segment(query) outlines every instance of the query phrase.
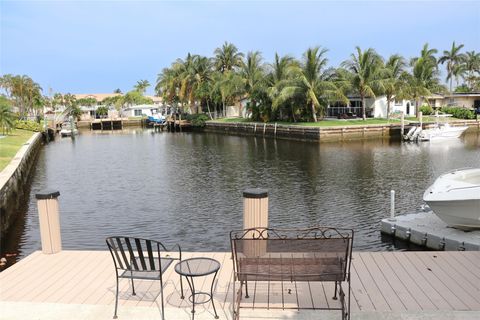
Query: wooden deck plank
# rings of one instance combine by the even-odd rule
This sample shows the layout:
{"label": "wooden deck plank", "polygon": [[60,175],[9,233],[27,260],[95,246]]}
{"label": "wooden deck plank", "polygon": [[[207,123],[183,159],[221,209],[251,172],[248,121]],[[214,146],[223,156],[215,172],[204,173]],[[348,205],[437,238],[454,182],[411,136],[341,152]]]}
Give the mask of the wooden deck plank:
{"label": "wooden deck plank", "polygon": [[373,280],[376,284],[380,290],[380,292],[384,297],[392,311],[405,311],[406,309],[405,305],[391,286],[391,285],[385,277],[379,267],[373,259],[370,253],[365,254],[360,256],[363,261],[372,275]]}
{"label": "wooden deck plank", "polygon": [[416,281],[410,275],[406,270],[406,266],[402,264],[398,258],[399,254],[395,253],[391,254],[381,253],[385,262],[389,265],[390,269],[394,271],[397,276],[397,280],[403,284],[407,290],[409,295],[415,300],[421,310],[437,310],[436,306],[432,302],[422,289],[421,289]]}
{"label": "wooden deck plank", "polygon": [[425,295],[432,303],[436,307],[431,310],[439,309],[437,310],[443,310],[451,308],[447,300],[443,298],[435,288],[431,286],[431,285],[424,276],[423,272],[419,272],[419,271],[411,262],[408,258],[406,253],[401,252],[395,255],[396,259],[406,272],[414,281],[422,291]]}
{"label": "wooden deck plank", "polygon": [[33,266],[28,270],[23,271],[21,277],[16,283],[16,290],[10,290],[3,299],[8,300],[25,301],[24,296],[28,294],[31,291],[38,287],[42,288],[51,283],[50,279],[58,277],[56,275],[63,270],[73,270],[68,268],[69,265],[74,265],[74,262],[76,254],[70,251],[64,251],[55,255],[51,255],[50,259],[43,259],[42,263]]}
{"label": "wooden deck plank", "polygon": [[[416,297],[409,290],[405,283],[408,279],[408,278],[400,280],[396,272],[398,269],[396,267],[394,272],[391,266],[386,260],[382,254],[383,253],[371,253],[370,255],[373,260],[378,266],[380,271],[402,303],[406,310],[418,311],[422,309],[418,302]],[[396,252],[392,252],[391,256],[395,256]]]}
{"label": "wooden deck plank", "polygon": [[378,286],[374,280],[372,275],[363,261],[360,254],[354,254],[354,257],[352,261],[352,264],[356,270],[359,278],[361,279],[367,294],[370,298],[374,307],[378,311],[390,311],[391,309],[385,298],[382,294]]}
{"label": "wooden deck plank", "polygon": [[461,281],[461,278],[456,276],[458,274],[456,270],[448,270],[451,272],[445,272],[444,268],[447,264],[441,264],[437,261],[433,261],[432,255],[436,254],[428,252],[427,254],[415,254],[430,270],[434,274],[453,292],[455,292],[455,295],[466,305],[469,310],[475,310],[480,308],[480,303],[472,297],[476,291],[468,291],[464,286],[468,285]]}
{"label": "wooden deck plank", "polygon": [[[467,269],[471,271],[479,280],[480,278],[480,261],[476,262],[475,263],[475,259],[471,259],[467,258],[468,253],[467,255],[465,252],[463,254],[457,255],[455,256],[455,260],[459,262],[463,266]],[[480,256],[480,252],[478,255]]]}
{"label": "wooden deck plank", "polygon": [[[25,268],[29,269],[33,263],[34,265],[35,261],[33,260],[37,260],[41,259],[43,254],[39,251],[36,251],[31,254],[25,257],[19,261],[15,263],[15,268],[8,268],[0,272],[0,281],[7,278],[13,282],[14,281],[18,278]],[[0,287],[0,292],[4,289],[8,289]]]}
{"label": "wooden deck plank", "polygon": [[[25,299],[32,301],[47,301],[56,302],[74,289],[79,283],[83,283],[85,278],[84,273],[91,262],[96,260],[101,256],[101,252],[93,251],[86,251],[72,257],[72,260],[68,266],[59,272],[55,274],[56,281],[51,283],[49,286],[38,287],[30,291],[28,295],[25,295]],[[80,271],[74,273],[71,271],[72,267]]]}
{"label": "wooden deck plank", "polygon": [[[455,310],[468,310],[468,307],[461,301],[458,298],[448,287],[444,285],[442,281],[425,266],[421,260],[416,256],[415,251],[410,254],[405,254],[406,258],[409,259],[419,273],[423,275],[428,282],[447,302],[449,306]],[[448,310],[449,308],[444,309]]]}
{"label": "wooden deck plank", "polygon": [[353,294],[352,300],[356,301],[357,308],[359,308],[355,310],[364,311],[374,311],[375,308],[367,291],[357,271],[354,263],[352,263],[351,270],[351,284],[352,296]]}
{"label": "wooden deck plank", "polygon": [[[458,254],[454,256],[442,254],[438,254],[436,259],[439,259],[439,265],[445,272],[449,273],[451,277],[459,283],[467,292],[471,293],[471,296],[478,302],[480,302],[480,279],[478,275],[465,268],[462,264],[458,263],[457,257],[459,256]],[[433,258],[433,255],[429,257]]]}

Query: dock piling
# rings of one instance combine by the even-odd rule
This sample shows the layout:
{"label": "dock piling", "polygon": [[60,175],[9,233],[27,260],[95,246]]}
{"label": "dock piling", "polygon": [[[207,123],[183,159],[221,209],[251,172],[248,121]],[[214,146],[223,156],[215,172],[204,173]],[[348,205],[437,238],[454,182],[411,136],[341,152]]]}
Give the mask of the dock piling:
{"label": "dock piling", "polygon": [[60,227],[58,199],[60,192],[55,190],[47,190],[36,194],[39,218],[40,233],[41,237],[42,251],[45,254],[54,254],[60,252],[62,249]]}

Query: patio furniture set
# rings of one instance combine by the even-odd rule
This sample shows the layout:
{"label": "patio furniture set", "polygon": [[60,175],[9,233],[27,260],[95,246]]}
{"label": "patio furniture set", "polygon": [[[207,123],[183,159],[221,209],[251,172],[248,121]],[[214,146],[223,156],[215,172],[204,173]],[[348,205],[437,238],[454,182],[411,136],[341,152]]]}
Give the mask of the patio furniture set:
{"label": "patio furniture set", "polygon": [[[340,299],[340,307],[324,306],[309,309],[327,310],[341,310],[342,319],[350,319],[350,269],[353,239],[353,230],[327,227],[314,227],[306,229],[287,229],[255,228],[230,231],[230,238],[234,273],[233,286],[233,319],[239,318],[244,286],[245,288],[245,298],[249,299],[248,282],[279,282],[283,286],[283,282],[333,282],[335,287],[333,300]],[[135,295],[134,279],[159,281],[162,315],[164,320],[163,273],[175,262],[174,270],[180,276],[180,291],[181,299],[185,298],[182,278],[186,279],[191,293],[188,299],[192,305],[192,320],[195,315],[195,304],[211,302],[216,319],[219,319],[214,301],[215,280],[221,267],[219,262],[211,258],[199,257],[182,260],[182,251],[178,244],[169,251],[162,243],[153,240],[119,236],[115,236],[105,239],[114,263],[116,276],[116,295],[113,319],[117,318],[119,291],[119,279],[124,278],[131,280],[132,295]],[[213,275],[209,293],[196,290],[194,280],[208,275]],[[283,302],[280,306],[267,304],[267,309],[289,309]],[[284,294],[291,294],[282,290],[281,302],[285,301]],[[342,286],[345,282],[347,287],[345,292]],[[236,289],[237,281],[240,286]]]}

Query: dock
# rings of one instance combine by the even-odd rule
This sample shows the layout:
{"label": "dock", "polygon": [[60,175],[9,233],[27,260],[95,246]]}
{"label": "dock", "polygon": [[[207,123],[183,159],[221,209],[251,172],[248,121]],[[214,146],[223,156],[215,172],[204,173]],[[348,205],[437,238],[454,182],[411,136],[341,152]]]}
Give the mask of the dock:
{"label": "dock", "polygon": [[120,118],[116,119],[108,118],[104,118],[106,119],[96,119],[90,122],[90,129],[93,130],[121,130],[123,127],[123,119]]}
{"label": "dock", "polygon": [[420,246],[435,250],[452,250],[467,251],[471,250],[480,251],[480,230],[465,231],[450,227],[436,216],[432,211],[421,212],[396,216],[392,219],[390,218],[381,220],[381,232],[401,240],[413,243]]}
{"label": "dock", "polygon": [[[480,319],[480,251],[447,251],[435,252],[423,251],[419,252],[354,252],[351,271],[352,295],[352,319]],[[65,250],[55,254],[47,254],[37,251],[0,273],[0,319],[112,319],[115,297],[115,273],[110,251],[71,251]],[[120,293],[118,319],[161,319],[159,288],[159,283],[154,281],[135,281],[136,296],[131,295],[130,281],[123,278],[120,282]],[[222,264],[214,285],[214,297],[220,319],[232,319],[231,309],[232,293],[232,261],[230,252],[183,252],[183,259],[202,256],[214,258]],[[339,302],[332,299],[334,284],[314,282],[293,282],[284,281],[282,286],[288,301],[282,302],[290,306],[317,307],[334,304]],[[166,319],[191,319],[190,302],[180,298],[179,278],[171,265],[164,275],[164,288],[166,312]],[[340,312],[316,310],[268,310],[247,308],[240,311],[241,319],[340,319]],[[266,290],[273,298],[281,296],[279,283],[253,282],[249,284],[250,298],[242,300],[242,306],[265,304]],[[196,307],[195,319],[214,319],[211,302]],[[201,278],[196,285],[201,287],[201,291],[209,291],[211,278]],[[270,305],[281,306],[282,301],[271,300]]]}

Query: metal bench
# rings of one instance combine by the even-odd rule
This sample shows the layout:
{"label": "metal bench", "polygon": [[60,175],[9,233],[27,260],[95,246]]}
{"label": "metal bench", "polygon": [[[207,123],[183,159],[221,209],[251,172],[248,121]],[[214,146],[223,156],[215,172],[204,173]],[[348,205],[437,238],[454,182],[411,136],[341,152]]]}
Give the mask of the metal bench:
{"label": "metal bench", "polygon": [[[240,230],[234,230],[230,234],[234,270],[233,291],[233,306],[234,318],[238,319],[241,306],[243,284],[245,287],[245,297],[248,298],[248,282],[263,281],[269,282],[276,281],[282,282],[282,288],[285,281],[294,282],[335,282],[334,300],[340,298],[341,307],[332,307],[326,306],[307,308],[307,309],[330,310],[341,310],[343,319],[350,319],[350,272],[353,238],[354,230],[328,227],[315,227],[306,229],[281,229],[255,228]],[[273,305],[267,304],[268,309],[288,309],[283,303],[280,307]],[[348,283],[347,300],[342,285],[343,281]],[[236,281],[240,281],[240,289],[236,291]],[[284,301],[284,293],[282,289],[282,301]],[[269,296],[266,301],[271,301]],[[300,309],[297,305],[294,309]]]}

